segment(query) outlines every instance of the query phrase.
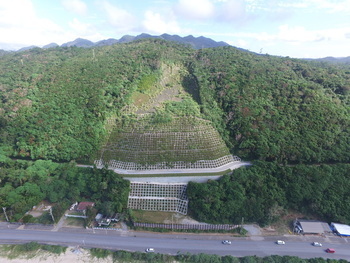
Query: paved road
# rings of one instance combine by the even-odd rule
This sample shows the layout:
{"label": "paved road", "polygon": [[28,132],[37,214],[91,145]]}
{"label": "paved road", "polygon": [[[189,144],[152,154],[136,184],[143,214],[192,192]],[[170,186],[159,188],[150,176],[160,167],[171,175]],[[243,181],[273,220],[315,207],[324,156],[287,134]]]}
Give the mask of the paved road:
{"label": "paved road", "polygon": [[[201,183],[207,182],[209,180],[217,180],[222,176],[210,175],[212,176],[204,175],[210,173],[215,173],[229,170],[233,170],[241,167],[251,165],[251,163],[247,162],[233,162],[216,168],[198,169],[174,169],[152,170],[141,170],[141,171],[114,169],[110,169],[115,172],[122,175],[124,179],[134,182],[146,182],[169,183],[187,183],[191,181]],[[163,176],[161,177],[156,177],[157,174],[171,174],[172,176],[168,177]],[[88,165],[82,165],[78,164],[77,167],[87,167],[91,168],[94,166]],[[199,174],[196,176],[184,176],[180,174]],[[177,173],[180,176],[173,176]],[[147,177],[147,175],[151,175],[153,177]],[[140,178],[135,176],[140,175]],[[131,175],[134,177],[127,177]],[[102,168],[101,166],[97,168]]]}
{"label": "paved road", "polygon": [[[234,161],[219,167],[213,168],[209,168],[187,169],[162,169],[156,170],[158,169],[148,170],[132,170],[116,169],[110,168],[110,169],[115,171],[116,173],[126,175],[135,175],[139,174],[144,175],[148,174],[152,175],[159,174],[193,174],[200,173],[198,174],[207,173],[215,173],[224,171],[229,170],[233,170],[243,166],[248,166],[252,164],[248,162],[238,161]],[[89,165],[87,165],[77,164],[78,167],[83,167],[92,168],[95,166]],[[97,166],[97,168],[103,168],[103,166]]]}
{"label": "paved road", "polygon": [[[312,246],[310,241],[315,241],[315,238],[285,237],[286,245],[275,245],[276,237],[260,238],[263,240],[252,240],[249,238],[233,238],[214,235],[204,235],[174,234],[176,235],[135,232],[95,230],[96,231],[81,229],[79,230],[59,231],[21,230],[4,228],[0,230],[0,243],[20,243],[32,241],[43,243],[73,246],[79,245],[83,247],[99,247],[108,249],[136,251],[144,251],[146,247],[151,247],[155,248],[156,252],[168,254],[185,253],[203,253],[223,255],[230,255],[238,257],[250,255],[256,255],[262,257],[273,254],[278,255],[291,255],[304,258],[323,257],[350,260],[350,245],[346,240],[336,237],[326,239],[318,238],[325,246],[321,248]],[[328,254],[323,250],[328,247],[336,248],[336,254]],[[232,240],[232,245],[222,245],[221,242],[224,238]]]}

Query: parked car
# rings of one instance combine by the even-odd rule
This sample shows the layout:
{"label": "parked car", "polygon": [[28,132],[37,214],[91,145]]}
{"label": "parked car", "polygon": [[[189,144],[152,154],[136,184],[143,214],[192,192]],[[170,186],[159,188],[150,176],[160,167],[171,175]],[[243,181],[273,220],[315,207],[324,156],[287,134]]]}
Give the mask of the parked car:
{"label": "parked car", "polygon": [[155,252],[154,248],[147,248],[145,251],[148,253],[150,253]]}
{"label": "parked car", "polygon": [[322,244],[318,242],[313,242],[312,245],[318,247],[322,247]]}
{"label": "parked car", "polygon": [[227,245],[231,245],[231,241],[227,240],[223,240],[222,243],[223,244]]}
{"label": "parked car", "polygon": [[331,248],[327,248],[326,251],[328,253],[335,253],[335,249]]}
{"label": "parked car", "polygon": [[285,245],[285,241],[279,240],[278,241],[277,239],[276,244],[281,245]]}

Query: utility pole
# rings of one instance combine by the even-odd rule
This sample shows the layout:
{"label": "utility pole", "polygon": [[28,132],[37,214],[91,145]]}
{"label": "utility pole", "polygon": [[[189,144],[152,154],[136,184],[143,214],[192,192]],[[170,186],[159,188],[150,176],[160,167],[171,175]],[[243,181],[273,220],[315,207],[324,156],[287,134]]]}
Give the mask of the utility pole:
{"label": "utility pole", "polygon": [[173,215],[175,214],[172,214],[172,232],[173,230]]}
{"label": "utility pole", "polygon": [[7,222],[9,221],[6,211],[6,207],[3,207],[3,209]]}

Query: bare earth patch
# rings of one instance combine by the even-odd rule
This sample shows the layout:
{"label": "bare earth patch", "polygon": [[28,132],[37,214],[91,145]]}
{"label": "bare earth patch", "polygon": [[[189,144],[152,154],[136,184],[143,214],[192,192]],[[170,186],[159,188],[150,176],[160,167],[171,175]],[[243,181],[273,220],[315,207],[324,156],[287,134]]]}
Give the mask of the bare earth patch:
{"label": "bare earth patch", "polygon": [[155,211],[148,211],[134,210],[133,213],[135,217],[135,221],[138,222],[146,223],[150,223],[179,224],[204,224],[197,221],[188,216],[183,215],[178,213],[165,212]]}
{"label": "bare earth patch", "polygon": [[261,229],[262,233],[263,236],[280,235],[288,234],[292,234],[292,222],[297,218],[305,218],[305,215],[302,214],[297,212],[291,211],[289,211],[284,215],[276,222],[268,226]]}
{"label": "bare earth patch", "polygon": [[38,204],[38,205],[33,207],[32,210],[30,210],[28,214],[32,215],[34,217],[40,217],[41,215],[49,210],[51,206],[50,203],[46,202],[47,201],[43,201]]}

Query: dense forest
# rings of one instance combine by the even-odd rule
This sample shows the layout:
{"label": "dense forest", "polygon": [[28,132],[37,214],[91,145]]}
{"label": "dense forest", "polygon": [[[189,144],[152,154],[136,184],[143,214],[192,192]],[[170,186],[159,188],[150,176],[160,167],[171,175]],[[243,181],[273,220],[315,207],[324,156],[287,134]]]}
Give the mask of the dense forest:
{"label": "dense forest", "polygon": [[[106,215],[111,215],[117,212],[121,212],[125,210],[129,192],[129,181],[123,179],[112,171],[106,169],[88,168],[80,168],[73,162],[62,164],[55,163],[49,160],[44,160],[30,161],[18,160],[14,161],[0,154],[0,206],[8,209],[8,216],[10,221],[16,221],[22,218],[24,214],[34,206],[45,200],[55,205],[53,210],[54,218],[59,219],[64,211],[73,203],[77,201],[90,201],[95,202],[96,209],[102,212]],[[42,218],[38,218],[40,223],[53,223],[47,212]],[[28,215],[24,217],[24,222],[31,222],[35,219]]]}
{"label": "dense forest", "polygon": [[313,166],[301,164],[293,166],[284,166],[274,162],[259,161],[247,168],[241,168],[234,171],[233,175],[225,175],[217,181],[212,180],[204,184],[189,182],[188,189],[190,210],[195,218],[205,222],[219,223],[223,222],[240,224],[243,217],[246,222],[256,222],[262,225],[266,225],[286,215],[286,210],[298,211],[305,214],[310,218],[321,218],[329,222],[341,222],[350,224],[350,173],[350,164],[340,164]]}
{"label": "dense forest", "polygon": [[199,51],[194,62],[193,71],[199,82],[202,107],[204,113],[217,122],[228,135],[228,143],[232,145],[233,151],[243,158],[294,163],[339,162],[348,162],[350,157],[349,148],[350,117],[349,112],[350,78],[350,70],[339,66],[322,63],[313,63],[299,60],[269,56],[260,56],[255,54],[238,52],[229,48],[218,48]]}
{"label": "dense forest", "polygon": [[[124,208],[127,201],[111,200],[115,185],[121,185],[122,190],[127,183],[116,175],[104,170],[81,170],[72,166],[77,162],[92,163],[108,136],[108,125],[115,120],[122,123],[133,114],[132,109],[138,102],[134,97],[151,96],[152,86],[162,74],[162,65],[181,65],[182,86],[192,97],[181,102],[168,102],[165,110],[174,114],[194,112],[202,118],[210,120],[219,132],[232,153],[246,160],[258,160],[252,167],[236,170],[234,174],[202,185],[189,184],[190,208],[192,215],[201,220],[213,222],[239,222],[243,216],[247,221],[254,221],[265,224],[280,216],[284,209],[293,209],[314,215],[324,219],[350,223],[347,203],[350,151],[350,67],[345,64],[334,64],[257,54],[230,47],[223,47],[195,50],[188,47],[158,39],[147,39],[125,44],[91,48],[61,47],[46,49],[35,48],[27,51],[4,54],[0,57],[0,135],[1,164],[0,199],[1,205],[12,209],[16,219],[18,215],[44,198],[52,202],[59,200],[81,200],[90,196],[93,200],[107,200],[115,211]],[[105,186],[103,193],[96,193]]]}

